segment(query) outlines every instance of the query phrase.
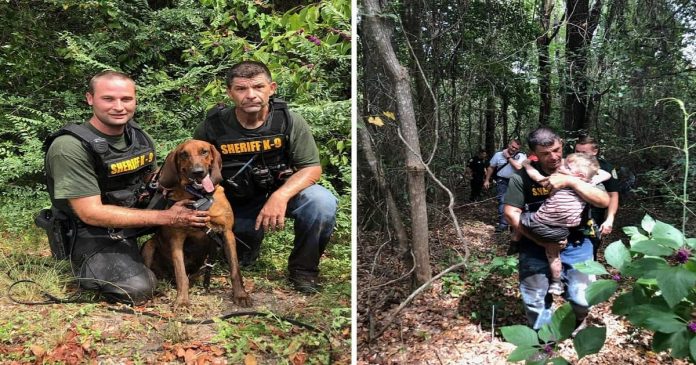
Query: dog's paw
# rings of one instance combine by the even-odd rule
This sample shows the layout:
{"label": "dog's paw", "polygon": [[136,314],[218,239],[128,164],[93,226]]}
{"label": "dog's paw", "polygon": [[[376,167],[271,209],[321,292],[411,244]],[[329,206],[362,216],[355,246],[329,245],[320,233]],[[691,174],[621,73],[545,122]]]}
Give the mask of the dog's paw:
{"label": "dog's paw", "polygon": [[177,298],[173,305],[174,309],[184,309],[190,307],[190,301],[187,299]]}
{"label": "dog's paw", "polygon": [[243,295],[233,295],[233,299],[234,303],[242,307],[251,307],[253,303],[252,299],[251,298],[248,294],[244,293]]}

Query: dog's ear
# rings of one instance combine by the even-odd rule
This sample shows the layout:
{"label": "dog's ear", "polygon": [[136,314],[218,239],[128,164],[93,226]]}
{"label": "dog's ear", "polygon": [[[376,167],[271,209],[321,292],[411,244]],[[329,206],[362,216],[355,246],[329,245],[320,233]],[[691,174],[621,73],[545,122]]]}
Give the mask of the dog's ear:
{"label": "dog's ear", "polygon": [[179,177],[177,164],[176,160],[176,156],[179,149],[178,147],[170,152],[166,158],[164,164],[161,168],[160,172],[159,181],[160,186],[166,189],[171,189],[175,187],[179,184]]}
{"label": "dog's ear", "polygon": [[220,184],[223,180],[221,172],[222,168],[222,162],[221,155],[214,145],[210,144],[210,149],[213,159],[211,166],[210,177],[214,185]]}

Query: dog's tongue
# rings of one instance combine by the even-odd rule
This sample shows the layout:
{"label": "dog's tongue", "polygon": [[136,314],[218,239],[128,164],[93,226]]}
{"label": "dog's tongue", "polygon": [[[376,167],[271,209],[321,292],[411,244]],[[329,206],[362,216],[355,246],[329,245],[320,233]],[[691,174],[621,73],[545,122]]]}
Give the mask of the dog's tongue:
{"label": "dog's tongue", "polygon": [[201,183],[203,187],[204,190],[208,193],[210,193],[214,191],[214,185],[208,174],[202,181]]}

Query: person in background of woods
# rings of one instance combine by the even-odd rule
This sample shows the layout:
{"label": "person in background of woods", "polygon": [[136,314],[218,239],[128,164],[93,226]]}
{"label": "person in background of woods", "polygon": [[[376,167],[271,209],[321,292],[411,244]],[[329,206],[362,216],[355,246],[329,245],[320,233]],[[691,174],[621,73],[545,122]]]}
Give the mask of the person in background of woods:
{"label": "person in background of woods", "polygon": [[480,199],[481,191],[483,186],[486,173],[486,168],[488,167],[487,152],[481,148],[476,156],[473,156],[468,162],[467,169],[468,167],[467,173],[471,178],[471,186],[470,201],[477,201]]}
{"label": "person in background of woods", "polygon": [[611,174],[611,178],[603,182],[603,184],[610,198],[610,202],[608,208],[591,207],[591,216],[599,227],[599,231],[596,236],[592,238],[594,258],[596,259],[598,250],[601,243],[601,237],[608,235],[612,232],[615,218],[619,205],[619,184],[616,171],[612,165],[599,156],[599,146],[596,140],[589,135],[585,135],[580,137],[575,146],[575,153],[583,152],[596,157],[602,170],[609,172]]}
{"label": "person in background of woods", "polygon": [[498,224],[495,231],[500,232],[507,230],[509,225],[503,213],[504,197],[508,187],[509,180],[516,172],[522,168],[522,162],[526,159],[526,155],[520,151],[520,143],[519,139],[511,139],[506,148],[495,153],[491,159],[486,171],[483,187],[487,190],[489,189],[491,177],[495,178],[496,186],[496,194],[498,201]]}

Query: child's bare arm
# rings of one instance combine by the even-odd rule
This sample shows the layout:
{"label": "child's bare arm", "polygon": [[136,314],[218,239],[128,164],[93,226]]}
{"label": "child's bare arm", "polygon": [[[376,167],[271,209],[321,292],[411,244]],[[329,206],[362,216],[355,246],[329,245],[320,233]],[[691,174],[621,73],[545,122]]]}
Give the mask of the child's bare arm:
{"label": "child's bare arm", "polygon": [[545,178],[540,172],[531,165],[531,160],[527,159],[522,162],[522,165],[525,169],[528,175],[533,181],[538,182],[539,182]]}
{"label": "child's bare arm", "polygon": [[611,178],[613,176],[608,172],[604,170],[600,169],[599,169],[596,175],[592,177],[592,182],[593,184],[597,184],[601,182],[603,182]]}

